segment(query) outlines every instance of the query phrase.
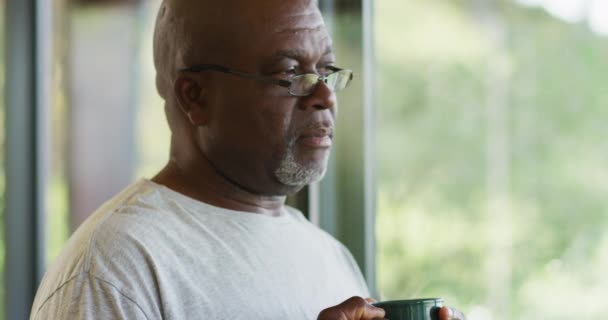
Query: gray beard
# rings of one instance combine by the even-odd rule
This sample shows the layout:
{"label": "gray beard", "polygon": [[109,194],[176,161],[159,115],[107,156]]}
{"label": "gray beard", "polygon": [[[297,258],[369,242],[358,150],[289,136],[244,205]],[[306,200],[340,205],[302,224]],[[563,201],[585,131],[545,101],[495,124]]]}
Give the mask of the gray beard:
{"label": "gray beard", "polygon": [[328,156],[327,155],[323,165],[319,167],[308,167],[296,161],[293,152],[293,144],[290,144],[286,153],[275,172],[276,178],[283,184],[288,186],[297,187],[307,185],[311,183],[316,182],[322,179],[326,172]]}

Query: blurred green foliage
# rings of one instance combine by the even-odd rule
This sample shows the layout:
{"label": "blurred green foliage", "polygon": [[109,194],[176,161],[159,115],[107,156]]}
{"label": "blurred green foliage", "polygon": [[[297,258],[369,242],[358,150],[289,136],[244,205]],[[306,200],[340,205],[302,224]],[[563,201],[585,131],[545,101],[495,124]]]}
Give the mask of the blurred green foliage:
{"label": "blurred green foliage", "polygon": [[379,290],[383,300],[440,295],[450,304],[467,311],[471,319],[600,319],[604,297],[608,291],[608,280],[603,273],[608,265],[608,204],[605,197],[608,190],[608,170],[604,167],[608,158],[608,89],[608,38],[594,34],[583,24],[570,24],[559,20],[538,9],[523,7],[512,1],[381,0],[375,2],[375,30],[378,74],[377,144],[379,205],[377,225]]}

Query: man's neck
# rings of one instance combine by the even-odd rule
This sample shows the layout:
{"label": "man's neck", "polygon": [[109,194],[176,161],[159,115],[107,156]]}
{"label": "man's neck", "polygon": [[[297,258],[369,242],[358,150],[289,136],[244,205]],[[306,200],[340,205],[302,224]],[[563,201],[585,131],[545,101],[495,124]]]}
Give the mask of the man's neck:
{"label": "man's neck", "polygon": [[202,202],[219,207],[232,210],[275,216],[283,214],[285,200],[286,196],[263,196],[254,194],[240,187],[217,172],[210,166],[201,166],[191,167],[187,165],[179,165],[177,161],[172,160],[151,180],[157,183],[163,185],[175,191]]}

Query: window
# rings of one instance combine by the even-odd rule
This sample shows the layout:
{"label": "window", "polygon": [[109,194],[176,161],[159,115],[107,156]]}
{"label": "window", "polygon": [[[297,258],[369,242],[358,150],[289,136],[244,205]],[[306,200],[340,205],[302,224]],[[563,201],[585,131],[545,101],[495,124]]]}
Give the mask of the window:
{"label": "window", "polygon": [[[589,319],[599,317],[608,283],[603,271],[608,265],[608,206],[604,197],[608,189],[606,127],[608,97],[605,85],[608,81],[608,37],[606,33],[607,10],[603,1],[569,1],[575,8],[557,8],[558,1],[524,1],[538,5],[527,5],[522,1],[461,1],[388,0],[375,2],[375,28],[378,69],[377,129],[378,201],[377,235],[378,247],[378,288],[384,300],[441,295],[451,305],[462,308],[472,320],[543,319]],[[574,19],[561,13],[581,12]]]}
{"label": "window", "polygon": [[[152,146],[164,154],[168,149],[162,139],[150,139],[139,126],[151,126],[159,136],[165,124],[161,105],[148,99],[154,92],[150,46],[153,17],[160,1],[68,1],[0,0],[0,23],[8,26],[0,34],[0,116],[0,198],[4,217],[0,233],[7,232],[0,244],[0,258],[0,267],[11,276],[0,282],[0,297],[9,292],[5,311],[3,298],[0,303],[0,319],[24,318],[28,316],[34,293],[46,267],[56,258],[73,229],[97,207],[133,180],[136,174],[151,172],[140,169],[150,162],[146,147]],[[146,138],[143,151],[133,148],[134,141]],[[5,63],[5,35],[10,63]],[[9,102],[5,122],[4,92]],[[6,198],[11,203],[5,206],[5,180],[8,187]],[[4,75],[11,79],[5,83],[11,87],[5,90]],[[4,152],[5,147],[12,152]]]}
{"label": "window", "polygon": [[49,153],[47,158],[48,178],[46,188],[47,192],[44,212],[45,216],[45,254],[46,264],[50,264],[58,255],[70,233],[69,226],[69,199],[68,166],[70,119],[69,79],[67,64],[69,57],[69,40],[66,35],[70,25],[67,18],[67,0],[54,0],[52,6],[52,12],[49,17],[51,26],[45,35],[51,52],[49,56],[50,64],[46,72],[51,73],[40,77],[50,77],[51,94],[48,98],[49,111],[46,115],[47,129],[48,134],[45,142],[48,146]]}
{"label": "window", "polygon": [[[2,220],[0,224],[0,253],[0,319],[4,319],[4,302],[5,288],[4,284],[5,266],[4,259],[5,261],[5,246],[4,242],[5,236],[4,230],[5,192],[5,168],[4,163],[5,159],[4,155],[5,141],[5,130],[1,130],[0,135],[0,209]],[[5,31],[4,27],[0,32],[0,97],[5,97]],[[5,128],[5,100],[4,98],[0,100],[0,128]],[[4,0],[0,0],[0,25],[5,25],[5,4]]]}

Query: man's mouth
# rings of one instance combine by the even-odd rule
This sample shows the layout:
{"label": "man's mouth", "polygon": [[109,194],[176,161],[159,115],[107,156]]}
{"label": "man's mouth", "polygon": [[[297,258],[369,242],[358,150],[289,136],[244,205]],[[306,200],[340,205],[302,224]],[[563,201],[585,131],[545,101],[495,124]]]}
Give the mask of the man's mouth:
{"label": "man's mouth", "polygon": [[329,127],[316,127],[304,131],[298,136],[297,142],[309,147],[316,148],[330,148],[332,145],[333,133],[333,129]]}

